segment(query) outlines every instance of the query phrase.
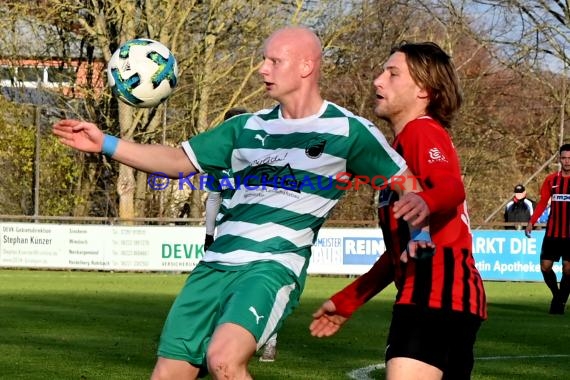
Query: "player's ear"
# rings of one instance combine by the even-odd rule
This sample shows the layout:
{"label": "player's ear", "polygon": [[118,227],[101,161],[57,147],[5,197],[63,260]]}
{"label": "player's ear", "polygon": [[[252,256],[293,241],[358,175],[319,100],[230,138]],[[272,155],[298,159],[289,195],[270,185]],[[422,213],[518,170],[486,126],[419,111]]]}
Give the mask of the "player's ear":
{"label": "player's ear", "polygon": [[422,87],[420,87],[420,89],[418,92],[418,98],[426,100],[429,100],[430,96],[429,91],[426,89]]}
{"label": "player's ear", "polygon": [[315,68],[315,64],[313,60],[309,59],[304,59],[301,63],[301,75],[304,79],[305,78],[311,75]]}

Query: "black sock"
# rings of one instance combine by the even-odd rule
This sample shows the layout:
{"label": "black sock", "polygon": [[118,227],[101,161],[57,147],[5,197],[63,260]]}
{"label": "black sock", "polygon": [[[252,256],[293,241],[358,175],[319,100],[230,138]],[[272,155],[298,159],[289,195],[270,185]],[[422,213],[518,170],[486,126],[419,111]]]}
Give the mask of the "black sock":
{"label": "black sock", "polygon": [[559,294],[560,300],[562,303],[566,303],[570,294],[570,275],[563,274],[560,283],[560,289]]}
{"label": "black sock", "polygon": [[551,290],[553,297],[557,297],[559,292],[556,274],[555,273],[551,268],[549,271],[542,271],[542,276],[543,274],[544,281],[550,290]]}

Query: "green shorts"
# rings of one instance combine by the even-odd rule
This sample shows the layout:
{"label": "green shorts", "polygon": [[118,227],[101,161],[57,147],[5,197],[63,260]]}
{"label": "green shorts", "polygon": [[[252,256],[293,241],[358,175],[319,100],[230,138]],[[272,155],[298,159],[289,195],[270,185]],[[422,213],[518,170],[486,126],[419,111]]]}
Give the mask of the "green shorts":
{"label": "green shorts", "polygon": [[203,262],[199,263],[189,276],[183,288],[171,307],[161,335],[158,351],[158,357],[183,360],[199,367],[204,367],[206,354],[210,339],[217,326],[224,323],[238,324],[248,330],[255,338],[258,350],[266,342],[269,337],[281,327],[285,319],[298,304],[304,281],[300,282],[290,271],[279,263],[263,261],[241,266],[235,270],[218,269]]}

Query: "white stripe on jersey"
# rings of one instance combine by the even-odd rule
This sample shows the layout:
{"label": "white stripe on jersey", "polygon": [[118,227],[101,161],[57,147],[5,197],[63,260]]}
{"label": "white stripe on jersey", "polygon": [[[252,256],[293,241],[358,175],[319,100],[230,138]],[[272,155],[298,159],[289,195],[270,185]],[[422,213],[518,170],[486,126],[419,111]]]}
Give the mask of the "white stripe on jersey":
{"label": "white stripe on jersey", "polygon": [[205,254],[202,260],[205,262],[218,262],[224,265],[243,265],[259,261],[273,261],[279,263],[289,269],[298,277],[299,277],[306,261],[304,257],[298,254],[290,252],[284,253],[263,253],[243,250],[233,250],[231,255],[227,254],[219,253],[208,250]]}
{"label": "white stripe on jersey", "polygon": [[239,221],[226,221],[218,226],[218,238],[225,235],[237,236],[247,238],[255,241],[260,242],[276,237],[287,237],[287,240],[298,247],[306,246],[312,243],[315,234],[311,228],[307,228],[299,230],[295,230],[279,224],[273,223],[256,224]]}
{"label": "white stripe on jersey", "polygon": [[[338,201],[327,198],[314,194],[304,193],[302,197],[298,198],[293,197],[294,192],[288,192],[292,196],[286,197],[281,196],[280,191],[288,191],[281,189],[274,189],[268,186],[263,190],[258,190],[263,192],[263,196],[256,197],[256,203],[261,205],[293,212],[301,214],[309,214],[315,217],[322,218],[326,216],[330,210]],[[245,189],[236,191],[229,204],[228,209],[240,204],[248,204],[246,195],[252,196],[256,190],[247,190]],[[328,182],[322,182],[323,188],[328,188]],[[274,192],[275,197],[269,193]]]}

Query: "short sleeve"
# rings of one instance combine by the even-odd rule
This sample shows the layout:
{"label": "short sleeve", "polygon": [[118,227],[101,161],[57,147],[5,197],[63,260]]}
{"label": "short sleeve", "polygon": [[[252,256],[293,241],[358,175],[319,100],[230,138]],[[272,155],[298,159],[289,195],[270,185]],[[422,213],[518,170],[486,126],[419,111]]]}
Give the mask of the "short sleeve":
{"label": "short sleeve", "polygon": [[375,126],[371,124],[367,125],[358,120],[354,119],[350,121],[350,132],[352,139],[352,143],[347,158],[347,168],[349,172],[355,175],[362,175],[367,177],[377,186],[381,186],[392,177],[400,174],[407,169],[406,161],[389,145],[384,136]]}
{"label": "short sleeve", "polygon": [[221,171],[231,167],[231,159],[236,141],[251,114],[243,114],[232,118],[210,130],[199,134],[193,137],[188,141],[183,143],[182,146],[188,156],[200,173]]}

